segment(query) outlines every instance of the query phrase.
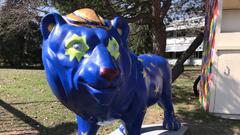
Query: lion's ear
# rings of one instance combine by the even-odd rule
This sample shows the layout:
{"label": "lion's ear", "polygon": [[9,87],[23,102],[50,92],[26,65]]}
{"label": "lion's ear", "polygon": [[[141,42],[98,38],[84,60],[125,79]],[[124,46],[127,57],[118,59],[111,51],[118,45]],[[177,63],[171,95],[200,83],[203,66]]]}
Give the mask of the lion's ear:
{"label": "lion's ear", "polygon": [[127,39],[129,32],[129,26],[127,22],[121,17],[115,17],[111,22],[112,25],[117,31],[122,38]]}
{"label": "lion's ear", "polygon": [[44,40],[48,39],[48,37],[51,32],[56,25],[61,25],[66,23],[66,22],[59,14],[55,13],[51,13],[49,14],[48,14],[44,17],[43,18],[41,21],[40,25],[40,29]]}

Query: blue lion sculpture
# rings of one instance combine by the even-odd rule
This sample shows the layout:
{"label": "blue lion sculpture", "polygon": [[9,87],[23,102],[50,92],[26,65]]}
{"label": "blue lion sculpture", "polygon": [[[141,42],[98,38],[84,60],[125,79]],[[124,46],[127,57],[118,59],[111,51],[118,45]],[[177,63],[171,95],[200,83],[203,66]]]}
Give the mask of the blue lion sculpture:
{"label": "blue lion sculpture", "polygon": [[78,131],[78,135],[95,135],[100,126],[112,120],[119,119],[123,122],[124,130],[123,134],[134,135],[141,135],[141,127],[147,107],[157,103],[164,109],[164,116],[163,127],[169,130],[178,130],[182,124],[175,118],[171,95],[171,72],[170,67],[166,59],[159,56],[147,54],[137,56],[128,49],[127,39],[129,32],[129,27],[126,21],[120,17],[115,17],[112,21],[105,20],[91,9],[85,8],[64,16],[55,13],[51,13],[45,16],[41,22],[41,31],[43,39],[42,58],[48,82],[53,92],[61,103],[77,115]]}

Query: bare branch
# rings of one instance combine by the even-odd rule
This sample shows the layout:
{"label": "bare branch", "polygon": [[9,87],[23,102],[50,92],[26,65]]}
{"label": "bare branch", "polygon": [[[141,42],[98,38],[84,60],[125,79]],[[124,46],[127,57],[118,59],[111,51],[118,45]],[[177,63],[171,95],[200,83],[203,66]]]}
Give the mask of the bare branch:
{"label": "bare branch", "polygon": [[160,0],[162,1],[162,5],[160,13],[160,17],[163,18],[165,17],[171,5],[171,0]]}
{"label": "bare branch", "polygon": [[136,3],[133,7],[129,8],[122,12],[125,13],[136,12],[136,9],[138,9],[142,7],[143,6],[149,6],[150,7],[151,6],[151,2],[149,1],[143,1],[139,3]]}
{"label": "bare branch", "polygon": [[200,33],[199,34],[191,44],[187,50],[183,53],[177,61],[173,68],[172,69],[172,82],[174,82],[180,75],[184,70],[184,66],[183,65],[186,60],[190,57],[201,44],[203,40],[204,35],[202,32]]}
{"label": "bare branch", "polygon": [[153,20],[153,19],[149,14],[145,13],[140,13],[142,14],[139,14],[133,17],[124,17],[128,23],[143,22],[149,20]]}

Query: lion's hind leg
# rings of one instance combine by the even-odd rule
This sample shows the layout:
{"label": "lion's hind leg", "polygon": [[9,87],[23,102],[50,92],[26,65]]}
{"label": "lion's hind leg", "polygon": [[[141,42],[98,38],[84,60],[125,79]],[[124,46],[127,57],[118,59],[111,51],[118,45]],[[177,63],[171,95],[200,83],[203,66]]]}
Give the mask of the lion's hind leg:
{"label": "lion's hind leg", "polygon": [[162,92],[159,97],[158,103],[164,110],[164,117],[163,126],[165,129],[172,130],[178,130],[181,126],[180,122],[175,118],[173,106],[172,100],[171,85],[171,69],[167,61],[165,60],[161,60],[160,68],[162,72],[163,78],[163,83]]}

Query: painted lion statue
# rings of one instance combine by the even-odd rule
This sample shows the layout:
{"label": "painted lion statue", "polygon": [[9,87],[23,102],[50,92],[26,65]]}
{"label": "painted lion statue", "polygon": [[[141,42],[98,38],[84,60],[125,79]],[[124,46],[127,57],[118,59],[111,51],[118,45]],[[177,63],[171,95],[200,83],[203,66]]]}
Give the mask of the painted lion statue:
{"label": "painted lion statue", "polygon": [[164,115],[163,128],[170,130],[178,130],[182,124],[175,118],[171,95],[171,72],[169,64],[165,58],[155,55],[145,54],[137,56],[128,49],[127,39],[129,32],[129,27],[127,22],[121,17],[116,17],[112,20],[105,20],[94,11],[85,7],[63,17],[56,13],[51,13],[47,15],[42,19],[40,27],[43,39],[42,58],[48,82],[53,92],[61,103],[77,115],[78,131],[78,135],[95,135],[100,126],[117,119],[122,120],[123,134],[134,135],[141,135],[141,127],[147,107],[157,103],[164,109]]}

